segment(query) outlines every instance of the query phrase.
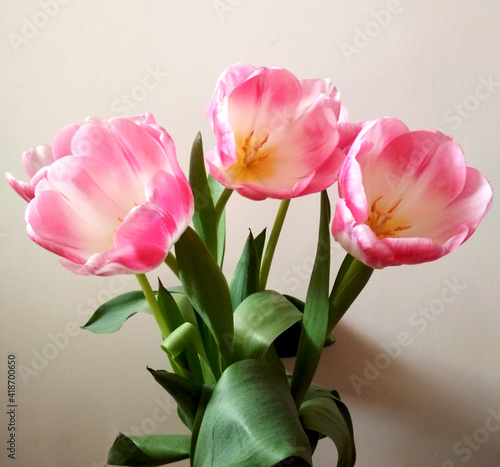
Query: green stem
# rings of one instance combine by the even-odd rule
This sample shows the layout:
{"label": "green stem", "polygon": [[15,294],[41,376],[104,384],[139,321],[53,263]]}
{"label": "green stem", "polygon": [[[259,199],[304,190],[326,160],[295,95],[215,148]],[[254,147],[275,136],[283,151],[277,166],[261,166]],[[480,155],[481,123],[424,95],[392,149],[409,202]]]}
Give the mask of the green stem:
{"label": "green stem", "polygon": [[160,329],[163,339],[165,339],[171,332],[165,319],[161,311],[154,292],[145,274],[136,274],[136,277],[139,283],[150,308],[155,319]]}
{"label": "green stem", "polygon": [[260,273],[260,289],[264,290],[266,286],[270,270],[271,265],[278,241],[284,222],[290,202],[290,199],[285,199],[281,201],[275,220],[273,227],[262,261]]}
{"label": "green stem", "polygon": [[233,191],[232,189],[226,188],[225,188],[221,194],[216,204],[215,209],[215,219],[216,225],[217,227],[219,223],[223,212],[226,205]]}
{"label": "green stem", "polygon": [[347,254],[336,278],[329,300],[329,304],[330,308],[327,335],[332,331],[367,284],[374,270],[360,261]]}
{"label": "green stem", "polygon": [[176,276],[178,279],[179,277],[179,269],[177,261],[174,255],[173,255],[170,251],[164,261],[165,263],[171,270]]}

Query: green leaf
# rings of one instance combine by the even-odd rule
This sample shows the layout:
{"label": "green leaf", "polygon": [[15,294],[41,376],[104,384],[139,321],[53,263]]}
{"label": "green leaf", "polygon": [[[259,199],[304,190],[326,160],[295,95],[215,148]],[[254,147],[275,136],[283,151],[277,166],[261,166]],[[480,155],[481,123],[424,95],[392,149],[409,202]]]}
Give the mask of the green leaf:
{"label": "green leaf", "polygon": [[314,431],[328,437],[335,443],[338,453],[338,460],[337,467],[351,467],[355,465],[356,455],[352,423],[347,407],[343,403],[336,392],[323,388],[312,386],[300,408],[299,412],[301,421],[305,429]]}
{"label": "green leaf", "polygon": [[[225,249],[226,234],[225,221],[226,216],[224,211],[221,216],[218,223],[217,228],[217,264],[222,267],[224,257]],[[225,189],[226,188],[222,185],[210,175],[208,177],[208,183],[213,200],[215,206]]]}
{"label": "green leaf", "polygon": [[259,269],[260,269],[265,244],[266,236],[266,229],[262,229],[264,230],[256,237],[254,242],[255,246],[257,252]]}
{"label": "green leaf", "polygon": [[138,312],[143,312],[151,314],[150,309],[142,291],[130,291],[115,297],[103,304],[97,309],[89,320],[82,328],[97,333],[111,333],[119,330],[126,320]]}
{"label": "green leaf", "polygon": [[215,385],[209,384],[205,384],[202,389],[194,423],[192,430],[191,443],[190,449],[191,467],[193,464],[194,455],[196,448],[197,442],[200,429],[205,413],[208,404],[212,395]]}
{"label": "green leaf", "polygon": [[[302,322],[298,322],[290,327],[275,340],[274,345],[280,358],[288,358],[296,356],[302,328]],[[298,298],[285,294],[284,297],[288,300],[303,314],[305,303]],[[333,344],[336,340],[332,332],[330,334],[325,342],[324,347],[327,347]]]}
{"label": "green leaf", "polygon": [[303,465],[311,465],[311,451],[308,439],[299,421],[297,409],[291,396],[286,376],[282,367],[266,361],[252,360],[242,360],[228,367],[215,387],[206,407],[199,431],[192,462],[194,467],[209,467],[216,466],[247,467],[251,465],[262,467],[272,467],[293,456],[302,459]]}
{"label": "green leaf", "polygon": [[161,346],[172,358],[176,358],[193,344],[197,333],[196,329],[191,323],[185,322],[180,326],[173,331],[163,342]]}
{"label": "green leaf", "polygon": [[233,309],[236,309],[243,300],[253,293],[257,292],[259,285],[259,260],[254,238],[252,232],[250,232],[240,259],[237,265],[232,279],[230,285],[230,289]]}
{"label": "green leaf", "polygon": [[110,465],[129,466],[159,466],[176,462],[189,458],[189,451],[191,439],[191,435],[169,435],[129,436],[120,434],[116,439],[108,454],[108,459],[107,463]]}
{"label": "green leaf", "polygon": [[234,339],[234,349],[238,359],[248,358],[262,359],[276,338],[291,326],[301,320],[303,315],[295,306],[283,296],[277,292],[269,290],[252,294],[243,301],[234,313],[235,334]]}
{"label": "green leaf", "polygon": [[203,387],[202,385],[184,378],[180,375],[163,370],[155,370],[148,368],[148,370],[159,384],[171,395],[187,417],[188,427],[192,429],[196,415]]}
{"label": "green leaf", "polygon": [[[188,227],[175,245],[176,255],[179,264],[180,278],[187,296],[195,309],[201,317],[213,336],[226,366],[230,364],[233,358],[232,351],[232,337],[234,333],[233,320],[233,312],[229,287],[221,270],[212,257],[204,244],[192,229]],[[210,363],[212,367],[217,363],[212,361]]]}
{"label": "green leaf", "polygon": [[[203,382],[203,372],[198,357],[198,350],[203,348],[195,316],[193,321],[187,320],[180,310],[178,303],[182,305],[184,314],[189,314],[188,308],[182,299],[182,294],[176,293],[172,294],[159,282],[157,299],[160,310],[171,332],[164,341],[162,347],[168,354],[173,368],[176,372],[178,371],[196,381]],[[182,339],[182,351],[179,345],[179,338],[182,336],[187,337],[180,332],[186,332],[186,327],[189,327],[189,340]],[[179,327],[183,327],[184,331],[178,331]]]}
{"label": "green leaf", "polygon": [[366,265],[360,261],[347,254],[340,268],[329,298],[329,314],[328,331],[333,330],[336,325],[352,304],[361,292],[368,282],[373,272],[373,268]]}
{"label": "green leaf", "polygon": [[183,322],[190,323],[197,329],[197,333],[194,340],[194,344],[196,353],[206,360],[206,356],[204,347],[202,339],[200,334],[199,325],[195,312],[188,298],[185,294],[183,290],[181,291],[171,288],[169,291],[174,299],[182,318]]}
{"label": "green leaf", "polygon": [[191,154],[189,174],[189,180],[194,198],[194,204],[195,208],[193,216],[193,224],[196,231],[207,247],[215,259],[217,259],[217,232],[216,217],[213,198],[209,186],[205,169],[205,165],[202,140],[201,134],[198,133],[193,144]]}
{"label": "green leaf", "polygon": [[291,391],[298,407],[300,405],[313,378],[318,365],[327,335],[329,308],[329,279],[330,257],[330,207],[327,192],[323,191],[321,195],[321,209],[318,241],[314,267],[312,272],[307,294],[304,310],[303,324],[297,352],[297,356],[291,384]]}

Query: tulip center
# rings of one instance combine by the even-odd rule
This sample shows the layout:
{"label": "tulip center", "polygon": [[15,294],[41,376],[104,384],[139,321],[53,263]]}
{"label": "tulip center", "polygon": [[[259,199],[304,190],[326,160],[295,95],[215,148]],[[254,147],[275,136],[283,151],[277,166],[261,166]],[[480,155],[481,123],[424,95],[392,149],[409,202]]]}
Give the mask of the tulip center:
{"label": "tulip center", "polygon": [[370,208],[369,217],[366,223],[379,238],[396,237],[399,232],[404,231],[412,227],[409,225],[405,225],[405,222],[399,217],[395,216],[395,212],[403,199],[400,199],[388,209],[381,208],[379,201],[384,197],[381,196],[374,200]]}
{"label": "tulip center", "polygon": [[272,152],[269,147],[266,149],[264,148],[270,135],[266,134],[261,137],[255,135],[253,130],[244,138],[236,136],[238,158],[237,162],[227,169],[233,183],[249,183],[257,181],[269,175],[272,170],[271,159],[270,157]]}

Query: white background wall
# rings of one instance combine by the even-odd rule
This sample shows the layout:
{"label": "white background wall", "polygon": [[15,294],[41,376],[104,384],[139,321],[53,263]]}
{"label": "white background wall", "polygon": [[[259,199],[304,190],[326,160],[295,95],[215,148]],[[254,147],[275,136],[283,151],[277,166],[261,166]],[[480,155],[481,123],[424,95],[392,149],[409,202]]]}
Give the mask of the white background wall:
{"label": "white background wall", "polygon": [[[20,153],[33,146],[50,142],[60,127],[92,115],[106,117],[151,111],[175,139],[182,168],[187,169],[190,145],[198,129],[202,131],[207,149],[215,143],[203,113],[219,72],[234,62],[286,67],[300,77],[329,77],[338,86],[355,122],[384,115],[401,118],[411,129],[436,128],[452,136],[463,146],[469,164],[485,174],[496,190],[500,183],[500,35],[498,27],[500,4],[497,0],[411,2],[403,0],[342,1],[252,0],[185,1],[81,0],[4,0],[0,2],[1,168],[23,178]],[[496,202],[474,236],[454,253],[434,263],[376,271],[369,285],[338,328],[336,344],[325,352],[316,381],[340,391],[353,416],[360,467],[462,466],[500,466],[500,412],[499,213]],[[137,288],[133,278],[79,278],[61,268],[56,257],[33,244],[26,235],[23,218],[25,203],[4,183],[0,184],[1,337],[0,342],[0,413],[1,465],[34,466],[102,466],[116,433],[174,433],[182,430],[171,401],[146,371],[146,365],[160,369],[166,365],[152,317],[134,316],[118,333],[102,336],[79,330],[99,303],[121,292]],[[316,233],[318,197],[293,200],[268,286],[304,297]],[[253,203],[234,195],[229,204],[227,272],[233,269],[249,227],[256,231],[272,222],[278,203],[271,201]],[[7,459],[6,359],[13,352],[18,361],[17,414],[17,461]],[[335,447],[325,440],[317,453],[315,466],[334,465]],[[380,372],[366,370],[371,364],[386,365],[384,346],[397,350],[397,340],[406,337],[405,344]],[[158,85],[146,92],[138,88],[153,69]],[[344,253],[334,244],[332,272],[337,270]],[[173,285],[173,277],[162,268],[150,275]],[[477,90],[483,81],[489,82],[487,93]]]}

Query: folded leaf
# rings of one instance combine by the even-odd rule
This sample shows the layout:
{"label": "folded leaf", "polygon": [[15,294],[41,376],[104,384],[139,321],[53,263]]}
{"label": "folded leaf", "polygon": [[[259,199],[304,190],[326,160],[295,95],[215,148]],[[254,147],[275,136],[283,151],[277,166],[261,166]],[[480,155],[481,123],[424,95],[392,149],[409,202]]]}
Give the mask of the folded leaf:
{"label": "folded leaf", "polygon": [[[201,338],[198,332],[198,327],[194,315],[192,320],[186,320],[180,309],[178,303],[182,305],[184,314],[190,313],[183,299],[184,295],[180,293],[172,293],[163,287],[160,280],[157,297],[159,307],[171,332],[162,344],[162,348],[168,353],[172,367],[177,372],[183,374],[198,382],[203,382],[203,374],[197,353],[203,348]],[[189,339],[186,339],[186,332],[189,333]],[[182,331],[178,329],[182,327]]]}
{"label": "folded leaf", "polygon": [[291,396],[286,376],[282,367],[269,362],[256,360],[244,360],[235,363],[226,369],[215,387],[206,407],[199,431],[192,463],[194,467],[246,467],[250,466],[273,467],[283,461],[292,457],[300,458],[303,463],[294,465],[311,465],[311,450],[308,439],[299,421],[297,409]]}
{"label": "folded leaf", "polygon": [[185,322],[177,328],[165,339],[161,345],[162,348],[174,359],[187,349],[192,345],[196,337],[197,333],[196,329],[191,323]]}
{"label": "folded leaf", "polygon": [[138,312],[143,312],[152,314],[142,291],[130,291],[122,294],[111,299],[100,306],[94,313],[86,324],[81,328],[97,333],[111,333],[119,330],[126,320]]}
{"label": "folded leaf", "polygon": [[176,462],[189,458],[189,450],[191,439],[191,435],[164,435],[132,436],[130,437],[120,434],[116,439],[108,454],[108,459],[107,463],[110,465],[129,466],[159,466]]}
{"label": "folded leaf", "polygon": [[300,408],[299,412],[301,422],[306,430],[312,430],[330,438],[335,443],[338,453],[338,460],[337,467],[350,467],[354,466],[356,458],[352,421],[346,406],[340,399],[335,391],[330,391],[329,389],[312,386]]}
{"label": "folded leaf", "polygon": [[238,359],[251,358],[262,359],[276,338],[287,329],[302,319],[303,314],[282,295],[274,291],[269,290],[252,294],[241,303],[234,313],[235,334],[233,343],[235,352]]}

